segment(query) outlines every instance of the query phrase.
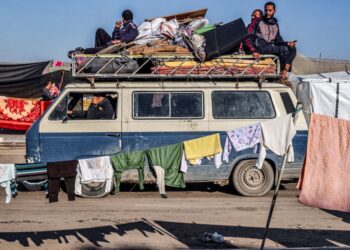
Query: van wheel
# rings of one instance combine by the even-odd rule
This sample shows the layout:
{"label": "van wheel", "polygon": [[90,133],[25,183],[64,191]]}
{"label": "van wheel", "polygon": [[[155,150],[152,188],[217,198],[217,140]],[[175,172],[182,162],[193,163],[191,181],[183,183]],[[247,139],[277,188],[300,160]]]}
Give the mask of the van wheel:
{"label": "van wheel", "polygon": [[266,161],[264,161],[262,169],[258,169],[255,165],[257,161],[253,159],[251,160],[245,160],[240,162],[235,168],[233,172],[232,179],[235,190],[240,194],[244,196],[256,196],[256,197],[265,195],[266,193],[270,191],[274,184],[274,171],[272,166]]}
{"label": "van wheel", "polygon": [[[109,192],[106,192],[106,186],[107,182],[99,183],[98,183],[94,182],[96,183],[82,184],[81,183],[82,188],[80,197],[91,198],[98,198],[106,196]],[[112,184],[112,187],[110,188],[112,191],[113,186],[113,182]]]}

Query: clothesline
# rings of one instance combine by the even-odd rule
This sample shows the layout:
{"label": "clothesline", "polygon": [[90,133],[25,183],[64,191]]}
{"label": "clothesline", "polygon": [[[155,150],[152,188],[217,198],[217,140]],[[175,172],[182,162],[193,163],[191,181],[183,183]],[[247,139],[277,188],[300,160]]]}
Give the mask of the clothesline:
{"label": "clothesline", "polygon": [[[221,145],[220,133],[218,133],[174,144],[146,150],[133,152],[124,152],[109,156],[93,157],[79,160],[78,170],[77,178],[83,178],[81,182],[76,184],[77,190],[81,189],[81,183],[89,183],[83,177],[87,174],[80,171],[93,171],[94,165],[98,167],[101,166],[100,158],[109,157],[108,160],[112,167],[107,166],[107,160],[101,165],[106,165],[106,169],[113,167],[116,182],[115,191],[119,191],[122,172],[126,170],[137,169],[139,173],[139,181],[140,189],[143,190],[143,173],[146,158],[152,170],[162,176],[158,178],[156,173],[158,187],[165,194],[165,185],[180,188],[185,188],[184,176],[188,168],[188,163],[191,165],[201,165],[203,159],[214,159],[215,166],[218,168],[222,165],[222,160],[229,162],[230,156],[234,157],[232,153],[232,146],[237,152],[260,145],[259,157],[256,166],[262,168],[266,153],[266,147],[278,155],[283,155],[292,143],[292,139],[295,134],[295,129],[292,120],[293,115],[300,111],[300,108],[291,114],[284,115],[270,120],[227,131],[224,150]],[[104,180],[110,180],[109,175],[105,173]],[[79,168],[90,161],[89,167]],[[292,152],[288,160],[293,161],[293,156]],[[54,163],[49,163],[48,166],[54,166]],[[94,178],[90,178],[89,181],[94,181]],[[159,168],[164,169],[164,174]],[[286,131],[290,132],[287,136]],[[281,138],[287,138],[282,141]],[[78,194],[82,193],[77,191]]]}

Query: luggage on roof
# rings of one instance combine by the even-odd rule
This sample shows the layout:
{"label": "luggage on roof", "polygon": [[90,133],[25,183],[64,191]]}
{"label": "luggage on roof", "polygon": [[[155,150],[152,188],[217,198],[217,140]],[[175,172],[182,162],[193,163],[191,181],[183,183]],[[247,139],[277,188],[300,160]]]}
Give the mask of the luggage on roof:
{"label": "luggage on roof", "polygon": [[[106,55],[77,55],[73,57],[72,71],[73,77],[86,78],[123,79],[206,79],[224,79],[253,78],[278,78],[279,74],[279,60],[277,56],[271,55],[265,55],[261,56],[260,60],[255,60],[252,56],[242,55],[226,55],[210,61],[200,62],[192,55],[177,55],[162,53],[157,54],[139,55],[120,55],[116,54]],[[79,58],[79,64],[76,63]]]}
{"label": "luggage on roof", "polygon": [[221,79],[244,78],[277,78],[279,74],[279,60],[276,56],[264,55],[257,61],[251,56],[237,54],[239,45],[247,37],[248,33],[244,23],[241,18],[223,25],[210,25],[208,20],[204,18],[207,9],[201,10],[193,11],[149,19],[139,26],[139,35],[134,42],[112,45],[92,55],[80,54],[73,56],[72,72],[74,77],[89,78],[118,79],[195,79],[212,78]]}

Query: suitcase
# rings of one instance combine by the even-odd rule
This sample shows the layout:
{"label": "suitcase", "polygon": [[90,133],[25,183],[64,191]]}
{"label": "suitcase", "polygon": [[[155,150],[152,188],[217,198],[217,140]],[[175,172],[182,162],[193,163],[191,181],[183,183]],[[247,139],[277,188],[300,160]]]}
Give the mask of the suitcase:
{"label": "suitcase", "polygon": [[225,53],[230,52],[248,37],[248,32],[244,23],[242,19],[240,18],[236,20],[221,26],[217,26],[216,29],[211,30],[202,34],[205,39],[205,48],[207,59],[213,59],[225,54]]}

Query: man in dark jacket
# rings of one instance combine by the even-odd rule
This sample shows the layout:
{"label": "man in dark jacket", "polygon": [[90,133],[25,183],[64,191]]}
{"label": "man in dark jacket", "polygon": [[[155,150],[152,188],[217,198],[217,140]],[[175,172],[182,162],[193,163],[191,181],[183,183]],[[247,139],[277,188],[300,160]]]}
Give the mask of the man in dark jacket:
{"label": "man in dark jacket", "polygon": [[133,13],[129,10],[124,10],[122,14],[123,22],[123,26],[121,21],[117,21],[113,32],[111,37],[103,28],[97,29],[95,36],[95,48],[88,48],[84,49],[80,47],[73,51],[69,51],[68,57],[70,57],[76,53],[94,54],[110,45],[114,44],[123,43],[128,43],[134,40],[139,35],[137,25],[133,23]]}
{"label": "man in dark jacket", "polygon": [[113,119],[114,112],[113,107],[109,100],[105,97],[107,96],[103,94],[95,94],[92,99],[90,105],[88,109],[88,111],[77,111],[79,110],[74,111],[68,110],[67,113],[70,117],[75,118],[96,119]]}
{"label": "man in dark jacket", "polygon": [[274,17],[276,10],[276,5],[272,2],[267,2],[265,5],[265,14],[262,19],[255,23],[255,26],[251,35],[251,40],[256,50],[253,52],[253,56],[256,58],[260,56],[260,54],[273,54],[279,56],[281,63],[281,83],[286,85],[290,85],[287,79],[287,74],[290,70],[294,59],[296,55],[296,41],[289,41],[291,42],[284,41],[280,34],[280,31],[277,19]]}
{"label": "man in dark jacket", "polygon": [[117,21],[113,32],[111,37],[104,29],[100,28],[96,31],[95,47],[99,47],[113,44],[117,44],[123,42],[128,43],[134,40],[138,35],[138,31],[137,27],[133,22],[133,13],[129,10],[124,10],[122,14],[123,20],[123,27],[121,21]]}

